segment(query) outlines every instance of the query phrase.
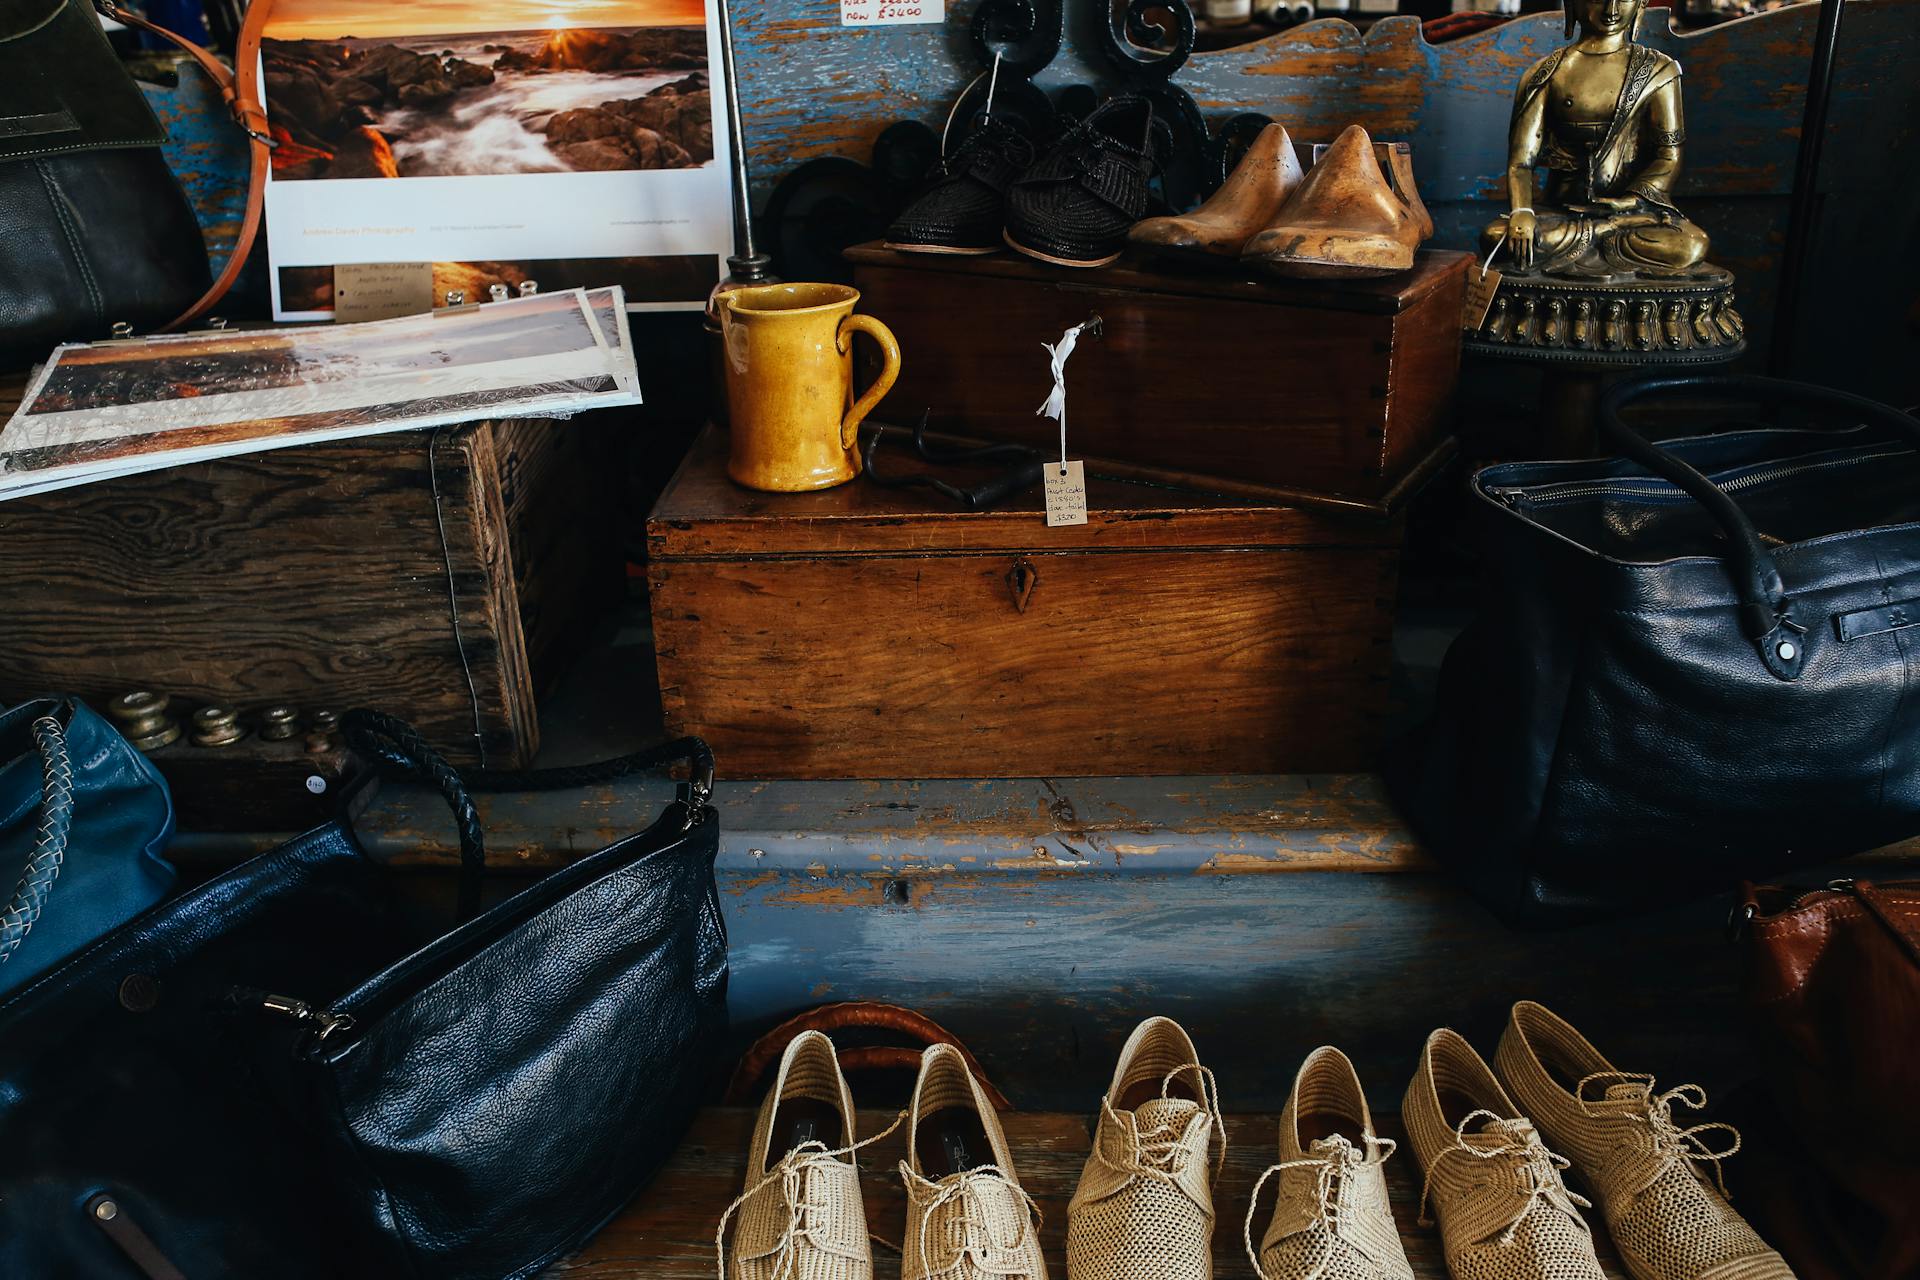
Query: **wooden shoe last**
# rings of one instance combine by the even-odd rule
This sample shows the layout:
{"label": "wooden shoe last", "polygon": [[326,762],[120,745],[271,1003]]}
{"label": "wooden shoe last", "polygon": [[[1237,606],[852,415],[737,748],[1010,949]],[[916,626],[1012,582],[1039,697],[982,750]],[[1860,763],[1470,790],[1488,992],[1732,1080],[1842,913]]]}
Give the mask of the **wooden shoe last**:
{"label": "wooden shoe last", "polygon": [[1225,264],[1235,262],[1250,239],[1273,221],[1304,179],[1304,170],[1285,128],[1271,123],[1262,130],[1223,185],[1207,201],[1188,214],[1148,219],[1137,224],[1129,231],[1129,243],[1152,255],[1170,258],[1211,260]]}
{"label": "wooden shoe last", "polygon": [[[1411,269],[1418,245],[1431,234],[1432,222],[1416,192],[1403,199],[1382,169],[1374,144],[1363,127],[1348,126],[1306,175],[1292,198],[1282,207],[1272,223],[1248,241],[1241,259],[1251,268],[1276,275],[1311,278],[1380,276]],[[1413,193],[1410,165],[1405,167],[1403,187]]]}

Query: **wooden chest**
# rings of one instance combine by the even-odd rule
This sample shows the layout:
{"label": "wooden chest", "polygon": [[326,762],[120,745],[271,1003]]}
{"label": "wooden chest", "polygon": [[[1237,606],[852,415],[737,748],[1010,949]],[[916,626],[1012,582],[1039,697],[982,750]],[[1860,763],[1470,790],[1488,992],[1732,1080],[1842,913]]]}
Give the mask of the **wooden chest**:
{"label": "wooden chest", "polygon": [[863,310],[886,322],[901,342],[903,364],[899,380],[875,413],[879,421],[914,423],[928,410],[934,429],[1057,449],[1057,424],[1035,413],[1052,386],[1043,342],[1057,342],[1064,329],[1099,314],[1104,335],[1080,341],[1068,365],[1069,451],[1073,456],[1141,464],[1174,476],[1217,477],[1269,487],[1276,496],[1311,503],[1329,496],[1387,504],[1451,429],[1450,412],[1461,349],[1460,320],[1469,255],[1424,251],[1409,274],[1379,280],[1270,282],[1174,272],[1126,260],[1099,270],[1061,270],[1012,254],[983,258],[904,254],[869,245],[849,250]]}
{"label": "wooden chest", "polygon": [[0,703],[49,691],[73,692],[97,703],[136,688],[164,692],[181,715],[207,703],[253,710],[279,702],[307,709],[370,706],[408,719],[458,764],[526,765],[539,743],[535,697],[576,655],[593,617],[619,600],[624,558],[611,529],[617,469],[606,462],[624,424],[590,417],[566,423],[538,420],[487,422],[281,450],[116,479],[0,505]]}
{"label": "wooden chest", "polygon": [[750,493],[724,477],[725,435],[708,428],[648,519],[649,581],[664,707],[670,730],[706,737],[730,777],[962,777],[1311,771],[1363,768],[1377,745],[1385,697],[1401,519],[1319,512],[1090,479],[1088,524],[1048,529],[1035,492],[990,513],[953,512],[927,490],[882,490],[864,479],[816,494]]}

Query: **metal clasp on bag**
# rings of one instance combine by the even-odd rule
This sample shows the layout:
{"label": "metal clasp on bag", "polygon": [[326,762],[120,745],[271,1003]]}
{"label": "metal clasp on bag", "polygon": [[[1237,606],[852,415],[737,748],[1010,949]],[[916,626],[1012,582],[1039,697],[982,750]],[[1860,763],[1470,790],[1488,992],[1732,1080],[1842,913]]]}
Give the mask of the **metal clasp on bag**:
{"label": "metal clasp on bag", "polygon": [[683,830],[691,830],[702,822],[714,788],[716,772],[710,756],[704,765],[697,765],[690,775],[682,799],[689,809],[688,819]]}
{"label": "metal clasp on bag", "polygon": [[316,1007],[306,1001],[293,997],[260,992],[257,1005],[262,1011],[311,1027],[316,1031],[315,1044],[324,1043],[333,1033],[351,1030],[356,1020],[350,1015]]}

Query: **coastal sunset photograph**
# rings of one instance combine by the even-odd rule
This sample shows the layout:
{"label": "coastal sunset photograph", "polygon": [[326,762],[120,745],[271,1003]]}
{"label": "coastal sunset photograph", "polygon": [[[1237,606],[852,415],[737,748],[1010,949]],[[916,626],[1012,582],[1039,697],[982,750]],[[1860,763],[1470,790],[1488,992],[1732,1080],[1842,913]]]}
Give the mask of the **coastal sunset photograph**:
{"label": "coastal sunset photograph", "polygon": [[696,169],[715,162],[704,0],[428,0],[397,4],[360,0],[277,0],[262,46],[265,98],[275,148],[271,166],[275,181]]}

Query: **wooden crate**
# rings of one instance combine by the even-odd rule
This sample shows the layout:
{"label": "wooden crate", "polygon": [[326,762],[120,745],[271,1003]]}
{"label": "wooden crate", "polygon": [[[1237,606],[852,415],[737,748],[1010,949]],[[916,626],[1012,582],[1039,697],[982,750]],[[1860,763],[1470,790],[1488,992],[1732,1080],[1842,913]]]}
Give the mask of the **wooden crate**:
{"label": "wooden crate", "polygon": [[524,766],[538,747],[536,699],[580,649],[593,618],[620,597],[624,557],[610,528],[617,470],[606,462],[623,424],[590,419],[561,424],[547,420],[486,422],[278,450],[128,477],[0,504],[0,703],[58,689],[97,702],[139,687],[165,692],[181,713],[201,705],[377,708],[406,718],[458,764]]}
{"label": "wooden crate", "polygon": [[[1218,499],[1162,488],[1089,480],[1089,524],[1047,529],[1036,491],[992,513],[955,513],[925,490],[883,490],[864,480],[815,494],[767,495],[735,487],[724,475],[726,437],[708,428],[648,519],[649,575],[662,693],[669,729],[707,738],[730,777],[964,777],[1310,771],[1361,768],[1373,757],[1384,708],[1401,520]],[[1015,588],[1024,575],[1034,584],[1023,601]]]}
{"label": "wooden crate", "polygon": [[1062,270],[1016,255],[970,258],[900,253],[869,245],[849,250],[863,310],[886,322],[901,342],[901,376],[875,413],[879,421],[914,423],[927,411],[934,429],[1057,449],[1057,423],[1034,412],[1052,386],[1042,342],[1057,342],[1063,330],[1099,314],[1104,336],[1081,339],[1069,363],[1069,451],[1073,456],[1150,466],[1169,477],[1221,478],[1262,485],[1303,505],[1355,500],[1387,506],[1447,432],[1461,349],[1460,317],[1469,255],[1423,251],[1411,273],[1377,280],[1268,282],[1161,269],[1129,259],[1099,270]]}

